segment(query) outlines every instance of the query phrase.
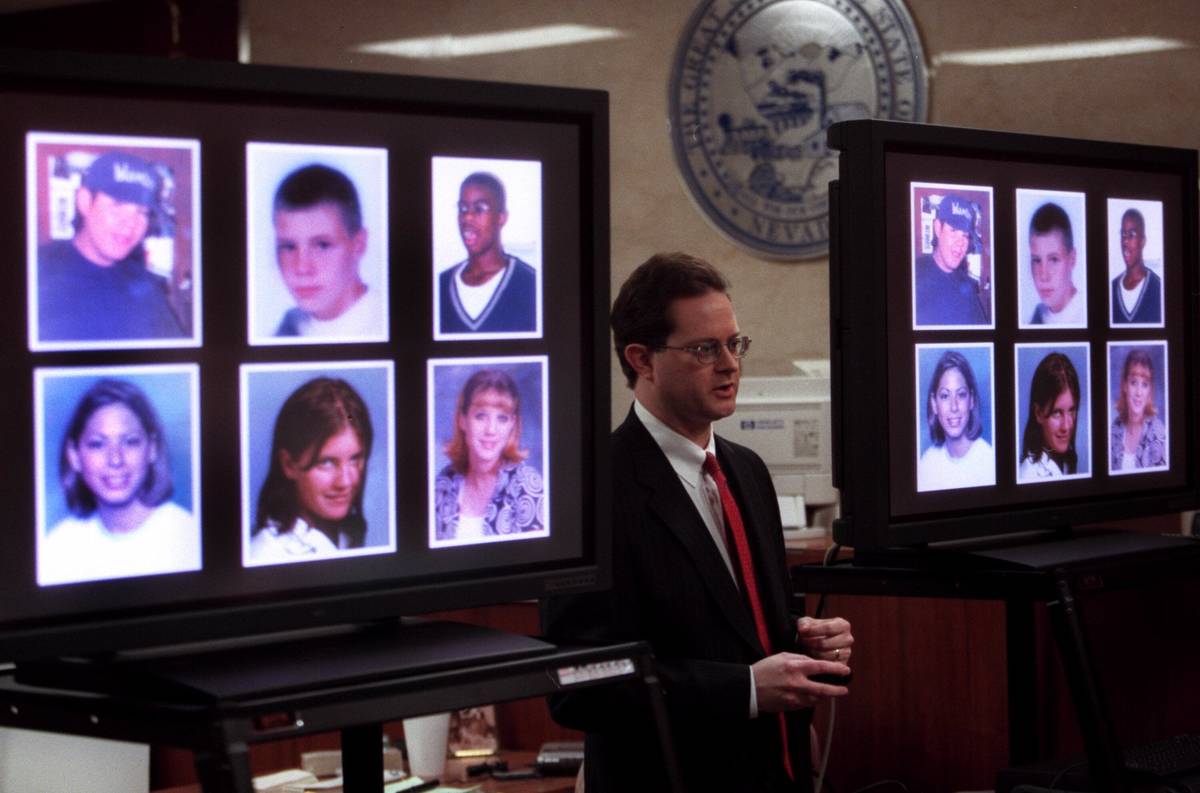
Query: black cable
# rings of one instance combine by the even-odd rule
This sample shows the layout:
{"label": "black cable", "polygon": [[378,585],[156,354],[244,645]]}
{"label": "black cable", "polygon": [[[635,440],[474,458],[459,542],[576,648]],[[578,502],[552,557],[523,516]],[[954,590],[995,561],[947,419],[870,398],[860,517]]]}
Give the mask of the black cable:
{"label": "black cable", "polygon": [[858,789],[853,793],[865,793],[868,791],[888,785],[893,785],[905,793],[908,793],[908,788],[902,781],[893,779],[888,779],[872,783],[864,787]]}
{"label": "black cable", "polygon": [[1064,767],[1057,772],[1047,787],[1052,791],[1054,790],[1065,776],[1072,771],[1088,764],[1086,759]]}
{"label": "black cable", "polygon": [[[827,567],[831,566],[842,546],[835,543],[828,548],[825,554],[822,565]],[[827,593],[821,593],[814,611],[814,618],[820,619],[824,611]]]}

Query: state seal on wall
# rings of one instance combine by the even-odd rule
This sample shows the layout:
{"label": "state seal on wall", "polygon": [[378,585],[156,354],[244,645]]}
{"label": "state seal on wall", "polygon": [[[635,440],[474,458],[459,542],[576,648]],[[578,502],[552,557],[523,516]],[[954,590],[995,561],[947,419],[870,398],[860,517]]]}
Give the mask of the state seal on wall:
{"label": "state seal on wall", "polygon": [[825,129],[836,121],[859,118],[925,121],[928,81],[923,52],[912,20],[900,0],[705,0],[694,12],[682,34],[674,60],[669,90],[671,132],[676,161],[690,194],[708,219],[728,238],[756,254],[775,259],[804,259],[826,255],[829,237],[828,181],[837,175],[837,153],[826,147]]}

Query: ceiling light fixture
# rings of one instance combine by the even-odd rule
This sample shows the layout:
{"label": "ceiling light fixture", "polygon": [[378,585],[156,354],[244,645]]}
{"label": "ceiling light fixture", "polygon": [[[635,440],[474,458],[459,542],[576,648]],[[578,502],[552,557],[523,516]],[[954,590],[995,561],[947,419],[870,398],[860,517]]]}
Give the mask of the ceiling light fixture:
{"label": "ceiling light fixture", "polygon": [[992,66],[1017,65],[1135,55],[1190,48],[1194,45],[1186,41],[1156,37],[1124,37],[1118,38],[1016,47],[967,50],[943,53],[932,58],[934,67],[950,64],[973,66]]}
{"label": "ceiling light fixture", "polygon": [[368,43],[353,48],[358,52],[418,59],[448,59],[584,43],[626,37],[628,33],[618,29],[569,24],[557,24],[498,32],[468,35],[446,35]]}

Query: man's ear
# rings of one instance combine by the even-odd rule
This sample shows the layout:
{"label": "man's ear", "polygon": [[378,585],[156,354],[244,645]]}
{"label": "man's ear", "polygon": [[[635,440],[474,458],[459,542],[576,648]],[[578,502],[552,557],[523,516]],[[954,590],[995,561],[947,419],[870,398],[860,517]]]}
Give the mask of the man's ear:
{"label": "man's ear", "polygon": [[367,249],[368,235],[368,231],[366,227],[362,227],[355,233],[351,239],[351,245],[352,253],[355,259],[361,259]]}
{"label": "man's ear", "polygon": [[654,377],[654,368],[652,362],[652,351],[646,344],[632,343],[625,346],[623,353],[626,360],[640,378],[653,381]]}
{"label": "man's ear", "polygon": [[81,187],[76,192],[75,202],[77,210],[80,215],[86,215],[90,210],[94,195],[91,190]]}

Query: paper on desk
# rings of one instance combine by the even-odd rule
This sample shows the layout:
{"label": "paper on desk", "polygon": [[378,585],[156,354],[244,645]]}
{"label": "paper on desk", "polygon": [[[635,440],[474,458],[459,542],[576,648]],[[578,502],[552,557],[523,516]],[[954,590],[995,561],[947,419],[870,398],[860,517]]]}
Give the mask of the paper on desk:
{"label": "paper on desk", "polygon": [[[419,786],[425,782],[419,777],[410,777],[399,782],[385,785],[383,793],[401,793],[414,787]],[[469,793],[480,790],[481,785],[473,785],[468,787],[455,787],[441,786],[430,790],[425,793]]]}
{"label": "paper on desk", "polygon": [[[325,780],[285,785],[278,793],[343,793],[344,781],[343,777],[339,776]],[[385,784],[399,780],[406,776],[405,772],[385,769],[383,779]]]}
{"label": "paper on desk", "polygon": [[339,776],[331,779],[298,785],[290,785],[284,788],[283,793],[309,793],[309,791],[321,791],[324,793],[341,793],[343,786],[343,778]]}
{"label": "paper on desk", "polygon": [[299,769],[290,769],[256,777],[252,781],[253,787],[256,793],[282,793],[286,787],[318,782],[316,777],[309,773]]}

